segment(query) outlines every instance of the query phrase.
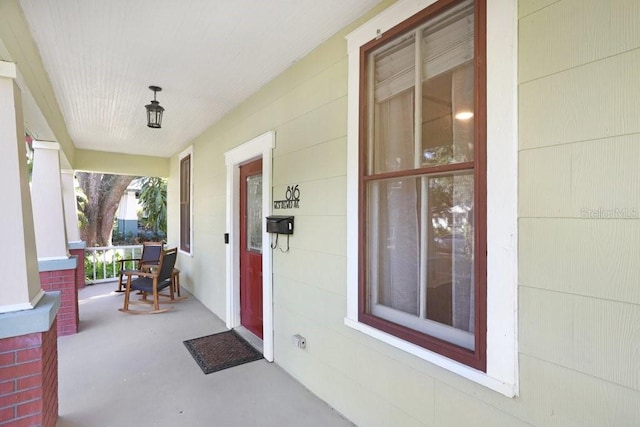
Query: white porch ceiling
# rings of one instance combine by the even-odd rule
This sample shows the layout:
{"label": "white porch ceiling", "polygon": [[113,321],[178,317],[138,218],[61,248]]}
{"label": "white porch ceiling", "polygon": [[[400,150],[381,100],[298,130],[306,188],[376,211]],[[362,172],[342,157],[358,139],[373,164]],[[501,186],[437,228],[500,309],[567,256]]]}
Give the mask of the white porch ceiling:
{"label": "white porch ceiling", "polygon": [[[276,76],[338,31],[377,4],[379,0],[49,0],[19,0],[50,80],[69,134],[77,148],[102,151],[168,157],[180,151],[187,143]],[[163,87],[156,97],[165,110],[162,129],[147,128],[144,106],[154,97],[149,85]]]}

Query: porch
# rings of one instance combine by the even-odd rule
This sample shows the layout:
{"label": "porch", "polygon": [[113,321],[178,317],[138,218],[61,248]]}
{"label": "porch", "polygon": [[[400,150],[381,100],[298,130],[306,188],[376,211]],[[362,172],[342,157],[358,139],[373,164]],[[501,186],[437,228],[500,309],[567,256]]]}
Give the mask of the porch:
{"label": "porch", "polygon": [[275,364],[263,360],[204,375],[185,347],[182,341],[226,330],[224,323],[193,297],[174,305],[174,310],[159,315],[133,316],[119,312],[124,294],[112,292],[118,285],[108,281],[79,290],[80,320],[79,333],[58,338],[59,374],[59,416],[57,427],[74,427],[94,425],[141,426],[200,426],[205,425],[228,426],[345,426],[353,425],[309,391]]}

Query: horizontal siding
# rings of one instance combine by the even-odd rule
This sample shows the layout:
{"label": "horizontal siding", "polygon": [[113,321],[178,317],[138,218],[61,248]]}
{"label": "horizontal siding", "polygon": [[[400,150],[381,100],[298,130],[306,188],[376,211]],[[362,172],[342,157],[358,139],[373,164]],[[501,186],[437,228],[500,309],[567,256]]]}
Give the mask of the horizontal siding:
{"label": "horizontal siding", "polygon": [[[310,147],[306,149],[288,153],[280,156],[274,156],[273,165],[273,183],[275,186],[284,185],[289,185],[302,182],[312,181],[340,176],[346,176],[346,138],[343,137]],[[347,200],[342,200],[343,206]]]}
{"label": "horizontal siding", "polygon": [[518,0],[518,15],[521,20],[528,15],[538,11],[544,8],[559,2],[562,0]]}
{"label": "horizontal siding", "polygon": [[636,390],[640,390],[640,371],[638,367],[638,356],[640,352],[640,305],[624,303],[525,287],[520,288],[520,352],[541,359]]}
{"label": "horizontal siding", "polygon": [[[556,427],[574,426],[578,427],[635,426],[640,418],[640,392],[542,359],[525,354],[519,356],[520,394],[516,399],[506,399],[496,394],[486,397],[483,392],[478,393],[468,388],[464,393],[483,402],[488,406],[485,410],[489,412],[497,410],[517,419],[516,424],[521,421],[535,426]],[[490,423],[484,425],[512,425],[508,423]]]}
{"label": "horizontal siding", "polygon": [[[315,217],[309,216],[302,217],[296,216],[297,220],[294,220],[294,233],[290,235],[289,242],[290,250],[294,250],[303,249],[312,252],[320,252],[332,255],[346,256],[346,218],[337,216],[319,216]],[[287,240],[287,235],[280,235],[279,240],[279,246],[282,250],[286,250]],[[341,282],[344,287],[344,277]],[[275,236],[273,241],[275,244]]]}
{"label": "horizontal siding", "polygon": [[347,108],[347,97],[343,96],[325,104],[304,114],[289,122],[283,124],[278,128],[277,145],[274,155],[279,156],[325,142],[337,139],[342,137],[346,137],[347,131],[347,115],[344,113]]}
{"label": "horizontal siding", "polygon": [[526,82],[635,49],[640,43],[640,2],[623,0],[567,0],[559,2],[521,2],[520,9],[542,6],[548,6],[537,13],[521,18],[519,28],[520,39],[519,76],[521,82]]}
{"label": "horizontal siding", "polygon": [[566,426],[638,425],[640,421],[640,373],[638,359],[640,352],[640,222],[640,172],[637,165],[640,158],[640,82],[636,76],[640,61],[640,2],[629,0],[600,1],[596,0],[523,1],[519,2],[519,235],[519,317],[520,395],[516,402],[495,398],[494,405],[535,425]]}
{"label": "horizontal siding", "polygon": [[640,132],[640,123],[637,119],[640,115],[640,84],[638,84],[637,71],[640,67],[640,48],[624,54],[618,55],[520,85],[519,94],[519,145],[521,149],[528,149],[574,142],[592,140]]}
{"label": "horizontal siding", "polygon": [[[279,315],[276,319],[276,348],[281,348],[280,361],[292,375],[304,383],[321,398],[329,402],[340,412],[349,414],[349,418],[358,425],[367,426],[430,426],[433,412],[433,382],[410,371],[403,371],[401,366],[396,368],[388,362],[377,365],[375,355],[370,355],[364,347],[359,346],[351,340],[330,334],[317,322],[305,316],[301,311],[297,312],[292,310],[290,305],[280,306],[276,301],[276,310]],[[307,348],[303,350],[297,349],[292,344],[291,336],[296,333],[301,333],[308,338]],[[412,417],[408,411],[414,412]]]}
{"label": "horizontal siding", "polygon": [[278,251],[274,252],[273,266],[275,271],[277,271],[279,276],[302,284],[315,286],[329,292],[339,295],[344,299],[346,291],[343,281],[346,274],[347,262],[344,256],[337,255],[303,249],[298,249],[284,254]]}
{"label": "horizontal siding", "polygon": [[501,426],[518,427],[531,426],[528,422],[523,421],[504,412],[490,405],[480,401],[475,396],[461,392],[442,383],[437,383],[436,386],[437,391],[435,401],[435,421],[434,425],[441,426],[459,426],[472,427]]}
{"label": "horizontal siding", "polygon": [[640,305],[640,276],[638,272],[638,261],[640,257],[640,220],[609,220],[605,221],[587,220],[522,218],[519,225],[520,240],[519,245],[519,253],[522,260],[519,275],[521,285],[621,302],[626,302]]}
{"label": "horizontal siding", "polygon": [[565,198],[571,194],[571,175],[572,171],[570,162],[573,148],[569,145],[523,151],[519,152],[519,175],[520,179],[518,217],[563,217],[576,216],[571,214],[571,201]]}
{"label": "horizontal siding", "polygon": [[521,217],[557,217],[591,219],[640,219],[640,169],[637,164],[640,159],[640,133],[617,137],[523,151],[519,155],[519,164],[521,180],[521,196],[519,202],[519,213]]}
{"label": "horizontal siding", "polygon": [[535,426],[556,427],[565,427],[569,426],[582,427],[625,426],[637,425],[640,418],[640,392],[564,367],[524,354],[520,356],[520,404],[526,412],[527,419]]}

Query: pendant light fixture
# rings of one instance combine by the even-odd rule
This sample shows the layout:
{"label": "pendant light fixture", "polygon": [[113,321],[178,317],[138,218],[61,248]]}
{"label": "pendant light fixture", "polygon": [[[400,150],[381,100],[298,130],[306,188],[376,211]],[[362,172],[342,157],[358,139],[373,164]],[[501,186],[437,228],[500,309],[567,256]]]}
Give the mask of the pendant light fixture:
{"label": "pendant light fixture", "polygon": [[156,92],[162,91],[162,88],[157,86],[150,86],[148,88],[154,92],[154,98],[151,103],[145,106],[147,113],[147,126],[151,128],[161,128],[162,117],[163,115],[164,109],[159,103],[156,99]]}

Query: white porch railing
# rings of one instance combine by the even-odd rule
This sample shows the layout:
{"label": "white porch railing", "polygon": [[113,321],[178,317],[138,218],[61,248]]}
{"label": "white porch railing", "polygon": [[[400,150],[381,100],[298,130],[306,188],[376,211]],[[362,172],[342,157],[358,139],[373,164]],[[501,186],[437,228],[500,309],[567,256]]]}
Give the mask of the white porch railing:
{"label": "white porch railing", "polygon": [[[117,278],[120,267],[118,260],[140,258],[142,250],[142,245],[128,245],[124,246],[92,247],[85,247],[85,276],[88,284],[112,281]],[[134,262],[126,262],[124,268],[135,268]]]}

